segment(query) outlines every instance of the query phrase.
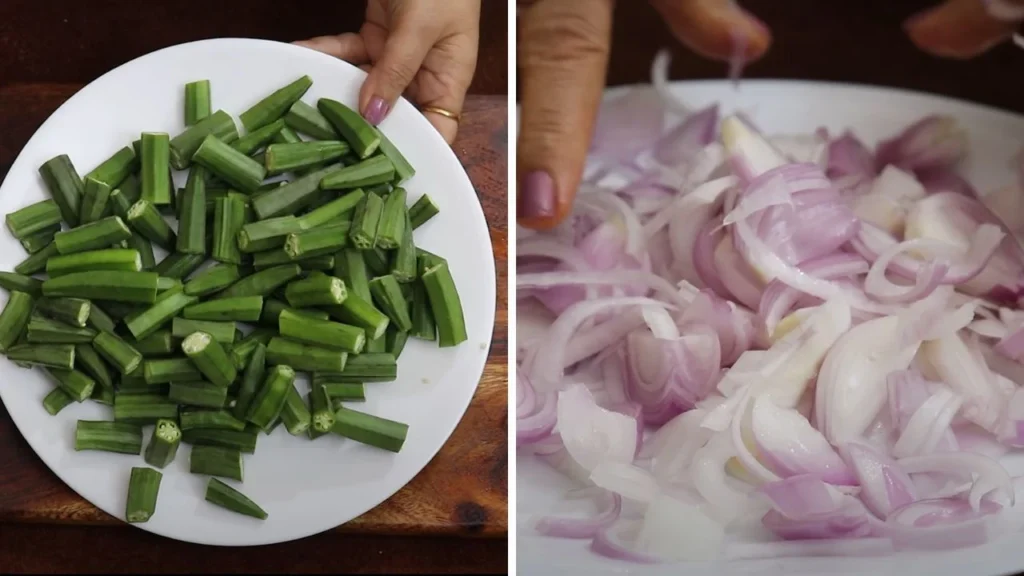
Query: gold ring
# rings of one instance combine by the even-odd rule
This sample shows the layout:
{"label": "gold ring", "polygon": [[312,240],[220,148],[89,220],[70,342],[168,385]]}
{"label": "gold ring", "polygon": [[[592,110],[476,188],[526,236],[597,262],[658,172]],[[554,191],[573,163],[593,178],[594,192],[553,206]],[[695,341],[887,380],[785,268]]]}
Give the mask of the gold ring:
{"label": "gold ring", "polygon": [[421,112],[430,112],[435,113],[453,120],[459,123],[461,115],[442,108],[437,107],[433,106],[425,106],[421,108]]}

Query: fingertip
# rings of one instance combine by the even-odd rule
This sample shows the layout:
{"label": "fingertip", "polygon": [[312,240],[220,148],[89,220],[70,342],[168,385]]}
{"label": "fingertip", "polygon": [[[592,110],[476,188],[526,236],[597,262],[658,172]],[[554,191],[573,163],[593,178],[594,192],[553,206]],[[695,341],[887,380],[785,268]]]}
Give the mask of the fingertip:
{"label": "fingertip", "polygon": [[943,3],[913,15],[903,23],[903,29],[913,44],[921,50],[936,56],[957,59],[969,59],[980,54],[1009,37],[1015,28],[1015,24],[994,18],[987,10],[984,3],[971,0],[948,0]]}
{"label": "fingertip", "polygon": [[572,200],[563,203],[559,201],[560,196],[554,179],[549,172],[542,170],[531,170],[520,176],[517,199],[517,222],[524,227],[540,230],[546,230],[555,227],[564,217],[568,211],[568,205]]}

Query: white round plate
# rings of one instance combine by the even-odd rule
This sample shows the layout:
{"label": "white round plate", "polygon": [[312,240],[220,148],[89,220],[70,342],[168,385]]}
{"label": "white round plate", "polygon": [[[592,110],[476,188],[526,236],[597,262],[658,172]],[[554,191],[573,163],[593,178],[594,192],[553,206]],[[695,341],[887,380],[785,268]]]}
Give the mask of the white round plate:
{"label": "white round plate", "polygon": [[[971,146],[964,173],[982,194],[1014,182],[1010,159],[1024,146],[1024,116],[948,98],[899,90],[829,83],[745,80],[735,92],[727,81],[680,82],[673,85],[674,92],[687,103],[699,108],[719,101],[723,114],[743,110],[769,135],[809,133],[822,125],[835,135],[848,127],[870,146],[927,114],[953,115],[968,132]],[[928,574],[932,576],[994,575],[1024,571],[1024,534],[1011,534],[978,548],[944,552],[906,553],[880,558],[787,558],[757,561],[690,563],[643,566],[598,557],[588,550],[589,541],[556,539],[539,536],[532,528],[534,519],[545,514],[571,486],[565,478],[526,453],[517,458],[517,557],[519,573],[535,575],[586,576],[627,573],[650,575],[723,576],[746,574],[764,576],[801,574],[886,575]],[[1024,474],[1024,454],[1002,460],[1013,475]]]}
{"label": "white round plate", "polygon": [[[482,209],[467,175],[448,145],[411,104],[402,99],[381,128],[418,171],[406,186],[411,201],[428,192],[440,207],[440,214],[416,233],[417,245],[447,258],[462,299],[469,340],[456,348],[440,349],[432,343],[410,340],[400,360],[397,382],[367,385],[367,401],[358,409],[409,424],[408,438],[401,452],[394,454],[331,435],[314,441],[289,435],[283,428],[259,439],[256,454],[244,456],[244,484],[232,483],[269,512],[265,522],[235,514],[203,501],[207,477],[188,473],[189,447],[183,446],[174,462],[165,469],[155,516],[139,528],[180,540],[217,545],[258,545],[293,540],[338,526],[375,507],[411,480],[439,450],[461,419],[479,382],[488,352],[494,319],[495,271],[491,244]],[[24,148],[0,188],[0,213],[5,214],[46,197],[37,167],[57,154],[68,154],[82,175],[145,131],[183,131],[183,86],[191,80],[210,79],[214,109],[224,109],[235,117],[268,94],[306,73],[315,81],[302,100],[314,104],[319,97],[331,97],[354,107],[364,73],[345,62],[299,46],[261,40],[216,38],[164,49],[131,61],[95,80],[62,105],[41,127]],[[0,397],[26,440],[46,464],[77,493],[111,515],[123,519],[130,467],[146,465],[141,457],[74,450],[74,429],[78,419],[111,419],[110,408],[91,402],[73,405],[51,418],[40,403],[52,386],[40,370],[21,370],[5,359],[0,362]],[[13,270],[25,251],[5,229],[0,240],[0,270]],[[175,175],[179,186],[184,185],[184,172]],[[301,381],[298,388],[304,395],[309,387]]]}

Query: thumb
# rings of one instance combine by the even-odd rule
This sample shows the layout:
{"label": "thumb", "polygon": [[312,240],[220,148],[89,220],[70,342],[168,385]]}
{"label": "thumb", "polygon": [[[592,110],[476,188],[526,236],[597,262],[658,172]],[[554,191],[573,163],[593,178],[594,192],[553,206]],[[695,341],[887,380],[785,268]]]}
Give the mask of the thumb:
{"label": "thumb", "polygon": [[580,181],[603,88],[611,37],[613,0],[545,0],[528,7],[520,14],[518,51],[522,82],[521,117],[517,151],[518,189],[518,223],[531,228],[546,229],[557,225],[569,212]]}
{"label": "thumb", "polygon": [[1024,18],[1024,0],[948,0],[938,6],[912,16],[904,26],[911,39],[920,49],[938,56],[963,59],[976,56],[1010,37]]}
{"label": "thumb", "polygon": [[365,119],[373,125],[379,124],[387,115],[418,72],[426,55],[434,43],[436,35],[415,18],[403,13],[395,15],[392,28],[385,42],[382,54],[373,65],[360,90],[360,110]]}

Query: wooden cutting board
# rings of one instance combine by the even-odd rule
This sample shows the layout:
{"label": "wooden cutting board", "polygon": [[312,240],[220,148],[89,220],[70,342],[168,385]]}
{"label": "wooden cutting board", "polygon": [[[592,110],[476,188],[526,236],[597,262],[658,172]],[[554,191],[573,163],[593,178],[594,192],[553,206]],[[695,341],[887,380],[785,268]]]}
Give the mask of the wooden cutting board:
{"label": "wooden cutting board", "polygon": [[[490,231],[497,271],[496,317],[491,348],[484,373],[470,407],[449,441],[419,475],[386,502],[337,530],[352,533],[423,535],[463,534],[501,536],[507,535],[507,194],[507,100],[505,96],[470,96],[465,105],[460,132],[453,149],[467,171],[482,204]],[[0,523],[47,523],[111,525],[122,523],[78,496],[46,467],[17,431],[5,407],[0,404]],[[0,88],[0,179],[5,176],[20,150],[44,120],[81,86],[61,84],[17,84]]]}

